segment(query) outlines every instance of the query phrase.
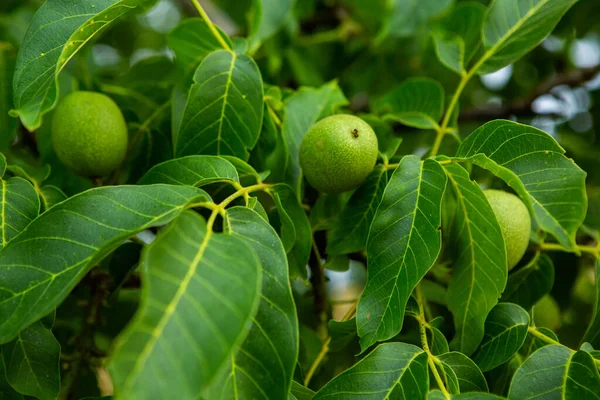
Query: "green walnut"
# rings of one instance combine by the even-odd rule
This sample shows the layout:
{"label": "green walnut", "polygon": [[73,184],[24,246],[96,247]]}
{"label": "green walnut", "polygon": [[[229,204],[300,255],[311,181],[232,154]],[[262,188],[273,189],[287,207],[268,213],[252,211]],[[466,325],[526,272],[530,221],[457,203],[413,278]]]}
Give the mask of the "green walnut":
{"label": "green walnut", "polygon": [[376,135],[370,125],[358,117],[347,115],[335,115],[323,119],[314,125],[305,136],[301,144],[299,157],[302,170],[309,184],[320,192],[327,193],[338,193],[350,190],[359,186],[373,170],[378,156],[378,143]]}
{"label": "green walnut", "polygon": [[93,92],[79,91],[67,95],[59,104],[54,113],[52,124],[52,138],[54,150],[63,164],[78,175],[89,177],[100,177],[108,175],[120,166],[126,155],[128,144],[128,134],[127,127],[123,114],[114,101],[105,95]]}
{"label": "green walnut", "polygon": [[536,304],[534,308],[534,319],[536,327],[543,327],[555,331],[562,325],[560,308],[555,299],[549,295],[544,295]]}
{"label": "green walnut", "polygon": [[520,198],[513,194],[507,192],[496,190],[485,190],[485,194],[496,216],[502,232],[506,247],[508,270],[514,268],[523,256],[528,246],[531,228],[531,222],[530,215],[527,208]]}

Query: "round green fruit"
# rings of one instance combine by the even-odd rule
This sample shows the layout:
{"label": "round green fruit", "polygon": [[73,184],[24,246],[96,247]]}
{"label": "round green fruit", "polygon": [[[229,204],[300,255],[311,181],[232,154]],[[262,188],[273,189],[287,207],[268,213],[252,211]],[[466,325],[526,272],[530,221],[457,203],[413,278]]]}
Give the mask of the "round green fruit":
{"label": "round green fruit", "polygon": [[506,247],[508,270],[514,268],[523,256],[528,246],[531,228],[531,222],[530,215],[527,208],[520,198],[513,194],[507,192],[496,190],[485,190],[485,194],[496,216],[502,232]]}
{"label": "round green fruit", "polygon": [[546,295],[537,302],[534,308],[534,319],[536,327],[543,327],[555,331],[562,325],[560,308],[554,298],[549,295]]}
{"label": "round green fruit", "polygon": [[63,164],[79,175],[90,177],[101,177],[109,174],[120,166],[126,155],[128,144],[128,134],[126,122],[120,110],[113,100],[103,94],[91,92],[79,91],[67,95],[60,103],[54,113],[52,124],[52,138],[54,150]]}
{"label": "round green fruit", "polygon": [[376,135],[370,125],[358,117],[347,115],[335,115],[326,118],[315,124],[304,137],[300,147],[300,164],[304,174],[310,185],[322,193],[338,193],[350,190],[359,186],[373,170],[378,156],[378,144]]}

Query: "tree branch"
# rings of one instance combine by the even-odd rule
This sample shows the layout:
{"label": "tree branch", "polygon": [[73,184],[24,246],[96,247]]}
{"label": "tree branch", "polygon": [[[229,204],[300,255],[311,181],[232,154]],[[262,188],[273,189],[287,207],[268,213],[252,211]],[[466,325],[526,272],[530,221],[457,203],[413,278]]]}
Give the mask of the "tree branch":
{"label": "tree branch", "polygon": [[555,74],[539,84],[531,94],[524,98],[514,100],[500,107],[478,108],[469,109],[465,110],[460,113],[459,120],[463,121],[476,120],[489,120],[502,118],[506,118],[512,116],[531,116],[536,115],[532,108],[534,101],[541,96],[550,92],[554,88],[562,85],[575,86],[579,86],[594,78],[596,74],[600,73],[600,64],[594,67],[584,68]]}

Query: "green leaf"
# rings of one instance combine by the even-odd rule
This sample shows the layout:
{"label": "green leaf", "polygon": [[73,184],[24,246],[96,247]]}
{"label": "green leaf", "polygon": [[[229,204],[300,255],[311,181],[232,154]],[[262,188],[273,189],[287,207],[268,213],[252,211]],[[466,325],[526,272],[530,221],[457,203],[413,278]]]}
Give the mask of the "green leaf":
{"label": "green leaf", "polygon": [[348,256],[344,254],[341,255],[329,256],[323,267],[324,268],[331,271],[337,271],[341,272],[348,271],[350,267],[350,260]]}
{"label": "green leaf", "polygon": [[380,42],[387,38],[399,38],[411,36],[428,23],[432,19],[444,13],[452,4],[454,0],[397,0],[388,3],[391,9],[384,14],[386,18],[383,26],[377,37],[376,42]]}
{"label": "green leaf", "polygon": [[346,321],[342,321],[330,320],[328,324],[331,338],[331,341],[329,345],[329,350],[333,352],[341,351],[353,340],[358,337],[357,332],[356,321],[355,317],[351,319]]}
{"label": "green leaf", "polygon": [[200,187],[212,183],[222,181],[230,181],[239,183],[239,179],[238,174],[234,166],[228,161],[223,158],[215,156],[189,156],[170,160],[154,166],[139,180],[138,185],[148,185],[162,183],[168,184]]}
{"label": "green leaf", "polygon": [[[0,388],[0,393],[2,400],[24,400],[23,395],[14,390],[12,386],[8,382],[6,376],[6,371],[4,363],[0,357]],[[3,355],[0,352],[1,357]]]}
{"label": "green leaf", "polygon": [[332,398],[345,399],[359,398],[382,399],[395,398],[416,400],[424,399],[429,387],[429,379],[427,363],[427,354],[417,347],[409,344],[401,343],[389,343],[380,345],[368,355],[352,367],[338,375],[317,392],[314,399]]}
{"label": "green leaf", "polygon": [[117,339],[108,367],[114,382],[117,399],[126,398],[151,399],[156,397],[189,399],[198,397],[247,333],[248,326],[256,312],[260,296],[261,284],[260,262],[255,252],[248,246],[246,241],[232,235],[214,233],[201,216],[191,211],[186,211],[164,231],[144,251],[141,264],[142,278],[142,298],[139,310],[133,320]]}
{"label": "green leaf", "polygon": [[586,351],[573,352],[564,346],[550,345],[538,350],[524,362],[514,375],[508,396],[509,400],[520,400],[540,398],[556,399],[600,399],[600,376],[592,358]]}
{"label": "green leaf", "polygon": [[562,17],[577,0],[529,0],[525,1],[503,0],[494,0],[488,10],[483,27],[483,42],[486,53],[482,58],[483,62],[476,71],[481,74],[494,72],[516,61],[533,49],[549,35]]}
{"label": "green leaf", "polygon": [[276,184],[268,192],[273,196],[281,221],[281,234],[282,240],[286,249],[290,271],[290,277],[294,279],[299,277],[306,278],[307,274],[306,269],[306,265],[310,256],[312,245],[312,233],[309,220],[306,214],[294,192],[288,185],[282,184]]}
{"label": "green leaf", "polygon": [[210,201],[208,195],[200,189],[180,186],[156,185],[139,187],[131,186],[105,187],[88,190],[55,206],[33,221],[27,228],[0,251],[0,313],[3,317],[0,321],[0,344],[12,340],[20,331],[56,308],[90,269],[128,238],[139,232],[149,228],[163,225],[175,218],[191,203],[199,201]]}
{"label": "green leaf", "polygon": [[575,250],[575,233],[584,220],[587,207],[587,200],[585,190],[585,173],[571,160],[564,156],[564,151],[550,135],[536,128],[504,120],[497,120],[485,124],[470,135],[462,144],[457,153],[458,159],[466,159],[479,166],[488,170],[503,180],[516,191],[527,206],[531,214],[541,228],[554,236],[563,246]]}
{"label": "green leaf", "polygon": [[525,266],[517,271],[510,274],[508,280],[506,288],[502,296],[501,301],[505,302],[516,303],[528,311],[544,296],[549,294],[554,284],[554,266],[550,257],[545,254],[541,254],[540,256],[533,259]]}
{"label": "green leaf", "polygon": [[596,294],[593,312],[591,321],[589,326],[581,342],[588,342],[595,348],[600,349],[600,259],[597,259],[595,266],[595,284]]}
{"label": "green leaf", "polygon": [[261,43],[275,34],[284,24],[286,15],[290,12],[296,0],[253,0],[253,21],[250,30],[251,51],[255,51]]}
{"label": "green leaf", "polygon": [[446,338],[440,330],[434,326],[428,324],[427,328],[427,332],[429,333],[428,337],[428,341],[432,354],[437,356],[449,352],[449,346]]}
{"label": "green leaf", "polygon": [[[0,183],[2,185],[1,190],[1,207],[0,211],[1,221],[1,238],[0,249],[4,248],[10,241],[31,223],[38,215],[40,211],[40,201],[37,193],[35,189],[29,182],[22,178],[18,177],[14,177],[7,180],[2,179]],[[2,290],[2,285],[0,285],[0,294]]]}
{"label": "green leaf", "polygon": [[232,235],[241,239],[253,248],[260,260],[263,268],[261,298],[258,310],[246,339],[221,375],[212,385],[210,399],[253,398],[285,399],[289,391],[298,357],[298,325],[296,311],[289,282],[286,255],[280,240],[273,228],[255,212],[243,207],[234,207],[227,211],[227,222]]}
{"label": "green leaf", "polygon": [[457,377],[461,393],[477,391],[485,392],[489,391],[487,383],[483,374],[477,365],[472,360],[462,353],[456,352],[450,352],[439,356],[438,357],[440,361],[450,366],[455,373]]}
{"label": "green leaf", "polygon": [[71,0],[48,0],[38,10],[25,36],[18,55],[13,83],[15,109],[12,114],[21,118],[22,123],[28,130],[32,131],[40,127],[43,115],[55,108],[58,97],[58,75],[70,59],[87,43],[102,30],[114,21],[148,0],[107,0],[83,1],[75,3]]}
{"label": "green leaf", "polygon": [[359,188],[353,193],[348,203],[344,208],[328,236],[327,251],[329,255],[347,254],[359,251],[366,247],[369,230],[378,206],[382,199],[387,182],[387,175],[385,167],[378,165]]}
{"label": "green leaf", "polygon": [[358,116],[361,118],[371,126],[375,132],[378,140],[378,147],[380,156],[384,161],[388,161],[395,156],[403,140],[403,138],[394,132],[392,126],[386,121],[384,119],[371,114],[362,114]]}
{"label": "green leaf", "polygon": [[438,33],[433,36],[437,56],[440,61],[444,65],[453,71],[461,74],[465,72],[465,44],[463,38],[456,36],[451,36]]}
{"label": "green leaf", "polygon": [[358,304],[357,313],[357,325],[363,351],[378,341],[388,340],[400,332],[407,302],[413,290],[435,262],[441,249],[441,202],[446,186],[446,177],[440,165],[432,159],[421,161],[418,156],[411,155],[404,157],[390,179],[371,225],[367,244],[368,272],[367,284]]}
{"label": "green leaf", "polygon": [[[180,22],[167,36],[167,42],[169,47],[174,51],[176,63],[183,72],[185,76],[191,75],[194,70],[198,67],[204,58],[212,52],[223,48],[204,20],[200,18],[188,18]],[[216,27],[221,36],[230,47],[234,47],[229,37],[217,27]]]}
{"label": "green leaf", "polygon": [[522,346],[526,338],[530,320],[529,315],[525,310],[515,304],[509,303],[499,303],[491,310],[485,322],[485,333],[481,344],[478,350],[473,356],[473,360],[478,364],[482,371],[486,372],[508,361]]}
{"label": "green leaf", "polygon": [[461,165],[451,164],[445,166],[448,177],[457,199],[457,209],[452,236],[451,247],[454,255],[452,276],[449,283],[447,296],[449,310],[454,314],[456,333],[451,343],[451,347],[468,355],[475,351],[484,335],[484,325],[487,315],[496,304],[506,284],[507,276],[506,251],[501,231],[494,213],[482,190],[477,183],[471,180],[467,171]]}
{"label": "green leaf", "polygon": [[325,84],[319,88],[302,88],[296,93],[286,99],[285,104],[285,118],[282,128],[282,134],[284,142],[287,146],[289,157],[285,169],[290,182],[294,188],[298,187],[300,175],[299,154],[300,145],[304,136],[315,122],[323,118],[332,114],[340,107],[348,104],[348,102],[336,81]]}
{"label": "green leaf", "polygon": [[443,384],[447,389],[450,394],[456,394],[460,393],[460,388],[457,376],[453,369],[448,364],[441,362],[442,368],[438,371],[442,379]]}
{"label": "green leaf", "polygon": [[7,170],[17,177],[21,177],[31,182],[34,186],[38,187],[42,185],[44,181],[46,181],[50,175],[51,171],[50,165],[46,165],[40,168],[32,167],[24,163],[17,161],[17,164],[12,164],[7,166]]}
{"label": "green leaf", "polygon": [[43,207],[43,211],[46,211],[55,205],[67,199],[67,195],[61,190],[57,187],[52,185],[48,185],[41,187],[39,194]]}
{"label": "green leaf", "polygon": [[447,32],[461,39],[464,45],[464,64],[466,65],[473,57],[481,45],[482,38],[481,33],[483,23],[487,9],[482,4],[474,2],[461,2],[454,7],[452,11],[445,20],[443,24],[443,29]]}
{"label": "green leaf", "polygon": [[264,172],[259,174],[251,165],[244,161],[236,157],[230,156],[223,156],[222,158],[226,160],[234,166],[239,176],[241,182],[243,186],[246,186],[245,182],[247,182],[247,186],[255,184],[260,183],[268,177],[270,171]]}
{"label": "green leaf", "polygon": [[[451,395],[450,398],[452,400],[500,400],[505,398],[493,394],[485,393],[472,392],[470,393]],[[430,400],[449,400],[440,390],[434,390],[429,393],[427,399]]]}
{"label": "green leaf", "polygon": [[294,381],[292,383],[291,391],[290,395],[293,396],[291,399],[298,400],[312,400],[315,394],[315,392],[310,389],[309,389]]}
{"label": "green leaf", "polygon": [[263,117],[263,86],[261,74],[253,59],[245,55],[238,55],[228,50],[218,50],[206,56],[194,74],[194,83],[190,91],[179,132],[174,141],[175,153],[177,157],[202,154],[221,155],[232,155],[244,160],[248,159],[250,150],[255,146],[261,129]]}
{"label": "green leaf", "polygon": [[60,350],[60,345],[50,330],[44,326],[42,322],[38,321],[20,332],[15,340],[2,345],[2,356],[6,369],[6,377],[11,386],[21,394],[36,397],[41,400],[53,400],[58,396],[60,385],[60,372],[59,368]]}
{"label": "green leaf", "polygon": [[336,194],[327,194],[321,193],[317,200],[310,210],[309,218],[313,232],[328,231],[332,229],[336,224],[343,208],[348,199],[348,193]]}
{"label": "green leaf", "polygon": [[376,108],[378,113],[383,115],[387,119],[391,119],[411,127],[422,129],[436,129],[438,126],[438,121],[441,119],[444,107],[444,90],[440,83],[430,78],[412,78],[407,80],[381,98],[376,104]]}

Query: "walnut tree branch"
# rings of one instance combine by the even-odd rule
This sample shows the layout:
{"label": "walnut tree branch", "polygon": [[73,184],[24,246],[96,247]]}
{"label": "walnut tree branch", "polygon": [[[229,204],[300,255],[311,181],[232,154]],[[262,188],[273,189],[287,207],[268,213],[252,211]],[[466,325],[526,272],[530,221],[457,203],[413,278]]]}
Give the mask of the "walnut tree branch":
{"label": "walnut tree branch", "polygon": [[575,86],[579,86],[594,78],[600,71],[600,64],[596,66],[558,73],[553,75],[541,83],[525,98],[514,100],[500,107],[476,108],[469,109],[462,111],[459,117],[460,121],[479,120],[488,120],[502,118],[506,118],[512,116],[532,116],[536,114],[532,108],[534,101],[539,97],[550,92],[554,88],[562,85]]}

